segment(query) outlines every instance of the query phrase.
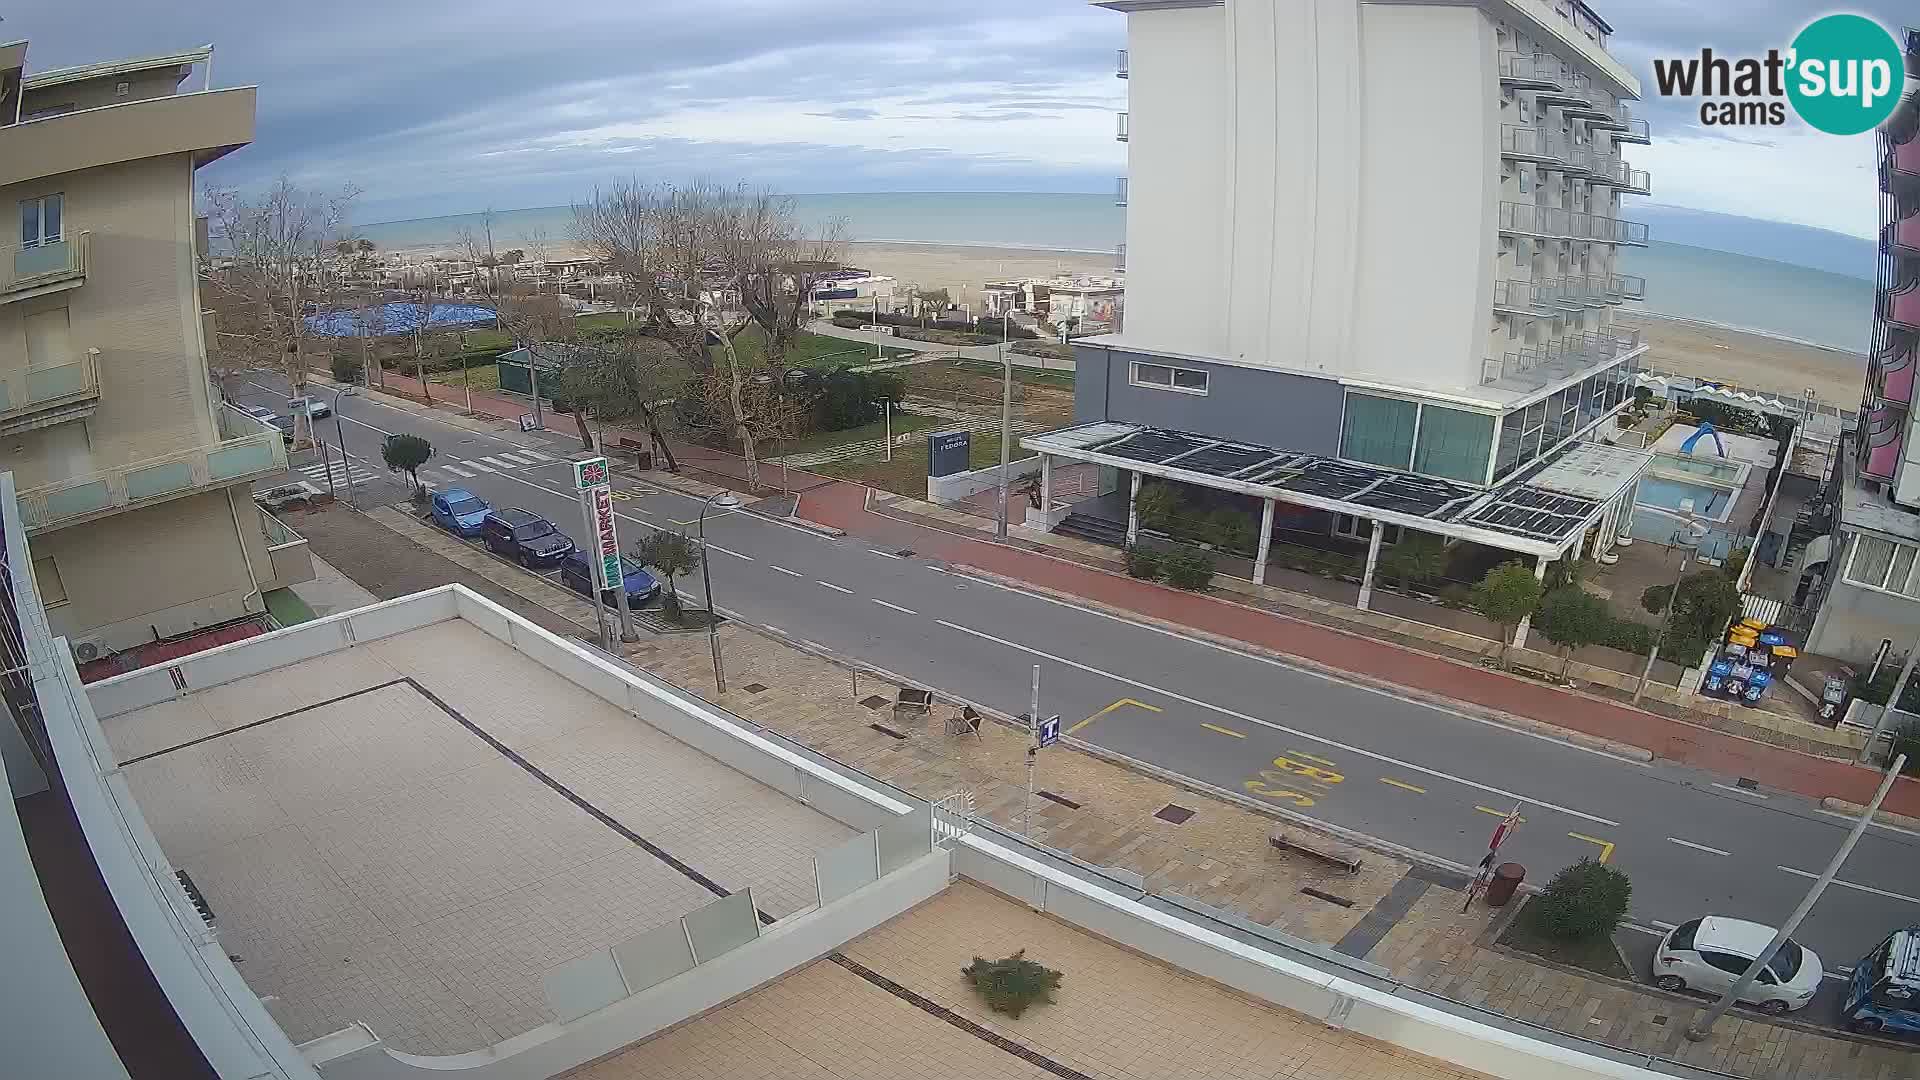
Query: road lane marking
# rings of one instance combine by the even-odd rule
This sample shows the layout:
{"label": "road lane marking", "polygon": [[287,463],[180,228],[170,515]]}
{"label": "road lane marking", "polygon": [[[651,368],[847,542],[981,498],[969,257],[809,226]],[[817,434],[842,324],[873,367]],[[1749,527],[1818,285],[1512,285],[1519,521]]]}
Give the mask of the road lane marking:
{"label": "road lane marking", "polygon": [[[1920,898],[1876,888],[1835,878],[1831,884],[1889,898],[1920,904]],[[1807,871],[1778,864],[1777,869],[1793,875],[1809,879],[1817,879],[1820,875]]]}
{"label": "road lane marking", "polygon": [[929,564],[924,567],[932,572],[945,574],[949,572],[943,568]]}
{"label": "road lane marking", "polygon": [[554,460],[548,455],[536,450],[530,448],[519,451],[521,455],[532,459],[536,461],[550,461]]}
{"label": "road lane marking", "polygon": [[1427,789],[1387,777],[1380,777],[1379,782],[1405,790],[1421,794],[1425,794]]}
{"label": "road lane marking", "polygon": [[465,460],[460,463],[466,467],[488,473],[495,473],[499,471],[477,460]]}
{"label": "road lane marking", "polygon": [[1335,763],[1328,759],[1316,756],[1312,754],[1297,750],[1289,751],[1296,756],[1324,765],[1333,766]]}
{"label": "road lane marking", "polygon": [[1711,787],[1758,799],[1767,799],[1768,795],[1750,789],[1742,788],[1717,782],[1712,782]]}
{"label": "road lane marking", "polygon": [[1238,739],[1245,739],[1247,736],[1239,732],[1209,723],[1202,722],[1201,726],[1206,729],[1217,733],[1223,735]]}
{"label": "road lane marking", "polygon": [[465,478],[471,478],[477,474],[454,464],[448,463],[439,467],[457,476]]}
{"label": "road lane marking", "polygon": [[[1552,735],[1515,727],[1469,713],[1409,697],[1404,690],[1397,691],[1367,684],[1325,671],[1314,669],[1198,637],[1001,583],[955,572],[954,574],[973,582],[1128,626],[1292,672],[1484,726],[1639,768],[1649,768],[1649,764],[1592,747],[1580,745]],[[950,572],[928,565],[937,572]]]}
{"label": "road lane marking", "polygon": [[499,457],[517,466],[524,466],[534,464],[534,459],[524,457],[517,453],[502,452]]}
{"label": "road lane marking", "polygon": [[773,570],[790,576],[799,577],[804,577],[804,574],[775,564],[767,564]]}
{"label": "road lane marking", "polygon": [[871,598],[873,603],[908,615],[916,616],[920,613],[911,609],[876,598]]}
{"label": "road lane marking", "polygon": [[1124,706],[1133,706],[1157,713],[1164,711],[1156,706],[1130,698],[1122,698],[1112,703],[1069,728],[1066,733],[1073,734],[1111,712]]}
{"label": "road lane marking", "polygon": [[[1920,838],[1920,832],[1882,823],[1877,821],[1868,822],[1872,827],[1899,834]],[[1845,814],[1824,809],[1816,809],[1817,813],[1852,823],[1858,820],[1856,816]]]}
{"label": "road lane marking", "polygon": [[500,457],[492,456],[481,457],[480,460],[502,469],[509,469],[517,467],[522,463],[514,461],[503,461]]}
{"label": "road lane marking", "polygon": [[1647,922],[1649,926],[1656,928],[1662,931],[1669,931],[1677,929],[1677,924],[1668,923],[1657,920],[1648,919]]}
{"label": "road lane marking", "polygon": [[395,434],[350,416],[346,416],[342,414],[341,418],[344,422],[358,425],[388,436]]}
{"label": "road lane marking", "polygon": [[[1473,808],[1481,813],[1502,818],[1506,818],[1509,812],[1481,805],[1477,805]],[[1523,823],[1527,820],[1523,817],[1519,817],[1516,822]]]}
{"label": "road lane marking", "polygon": [[1579,833],[1570,832],[1566,834],[1572,838],[1597,845],[1602,849],[1598,862],[1604,864],[1608,862],[1615,849],[1615,843]]}
{"label": "road lane marking", "polygon": [[881,557],[893,560],[899,560],[901,557],[893,553],[883,551],[876,549],[868,549],[870,553]]}
{"label": "road lane marking", "polygon": [[1223,707],[1157,687],[943,620],[938,620],[939,625],[1080,670],[1189,704],[1316,743],[1352,752],[1394,766],[1612,827],[1619,827],[1619,822],[1447,773]]}
{"label": "road lane marking", "polygon": [[751,562],[758,561],[754,557],[709,542],[704,542],[704,546],[709,547],[716,551]]}
{"label": "road lane marking", "polygon": [[1687,848],[1700,851],[1719,856],[1729,856],[1731,852],[1675,837],[1667,837],[1668,841],[1677,845]]}
{"label": "road lane marking", "polygon": [[854,591],[844,587],[827,581],[816,579],[817,583],[828,588],[841,593],[851,595]]}

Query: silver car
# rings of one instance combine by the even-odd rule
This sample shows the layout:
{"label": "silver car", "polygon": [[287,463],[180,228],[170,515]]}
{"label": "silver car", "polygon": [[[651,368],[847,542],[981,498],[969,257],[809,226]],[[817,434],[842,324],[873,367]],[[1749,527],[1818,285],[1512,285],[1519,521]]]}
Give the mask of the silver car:
{"label": "silver car", "polygon": [[[1718,996],[1729,990],[1772,940],[1776,930],[1761,924],[1719,916],[1707,916],[1686,922],[1664,935],[1651,961],[1654,984],[1667,991],[1693,990]],[[1803,1008],[1812,1001],[1825,974],[1817,954],[1788,938],[1738,1000],[1775,1015]]]}
{"label": "silver car", "polygon": [[304,410],[310,419],[321,419],[332,415],[332,407],[330,403],[322,399],[309,396],[298,398],[292,398],[288,400],[288,409],[290,413],[297,413]]}

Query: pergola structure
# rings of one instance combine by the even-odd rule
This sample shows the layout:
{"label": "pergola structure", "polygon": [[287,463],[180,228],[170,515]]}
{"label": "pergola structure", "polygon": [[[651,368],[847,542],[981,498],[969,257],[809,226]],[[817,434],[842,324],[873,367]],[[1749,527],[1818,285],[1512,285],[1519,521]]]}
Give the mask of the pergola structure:
{"label": "pergola structure", "polygon": [[[1049,529],[1065,515],[1053,508],[1051,473],[1056,458],[1124,469],[1132,475],[1126,538],[1135,543],[1139,529],[1137,498],[1145,476],[1255,497],[1264,505],[1252,580],[1264,584],[1276,503],[1290,503],[1373,522],[1358,601],[1361,610],[1369,607],[1385,525],[1469,541],[1535,558],[1537,576],[1543,578],[1549,561],[1584,556],[1588,535],[1597,526],[1593,555],[1632,543],[1629,535],[1637,485],[1653,454],[1595,442],[1576,442],[1496,487],[1484,488],[1392,469],[1183,432],[1101,421],[1022,438],[1021,446],[1041,456],[1041,514]],[[1529,628],[1523,621],[1514,643],[1523,644]]]}

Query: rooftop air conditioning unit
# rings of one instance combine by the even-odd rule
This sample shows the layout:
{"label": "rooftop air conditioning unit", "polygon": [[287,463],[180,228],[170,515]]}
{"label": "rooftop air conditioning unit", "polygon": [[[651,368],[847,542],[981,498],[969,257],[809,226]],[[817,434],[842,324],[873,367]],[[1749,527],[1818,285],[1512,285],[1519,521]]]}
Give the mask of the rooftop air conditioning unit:
{"label": "rooftop air conditioning unit", "polygon": [[86,663],[98,659],[102,651],[96,642],[83,642],[73,643],[73,653],[77,663]]}

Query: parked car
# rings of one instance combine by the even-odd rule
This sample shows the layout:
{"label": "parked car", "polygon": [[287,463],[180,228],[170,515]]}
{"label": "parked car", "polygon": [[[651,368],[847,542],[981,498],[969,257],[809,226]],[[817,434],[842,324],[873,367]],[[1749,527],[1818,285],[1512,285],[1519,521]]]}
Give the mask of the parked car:
{"label": "parked car", "polygon": [[559,564],[576,549],[574,542],[543,517],[521,508],[506,508],[489,512],[482,523],[480,535],[489,550],[510,558],[530,568],[549,567]]}
{"label": "parked car", "polygon": [[287,403],[289,413],[297,412],[304,410],[310,419],[321,419],[332,415],[332,407],[330,403],[322,399],[310,396],[297,398],[290,398]]}
{"label": "parked car", "polygon": [[242,411],[264,422],[271,421],[275,414],[272,410],[262,406],[247,404],[235,405]]}
{"label": "parked car", "polygon": [[464,537],[480,536],[485,521],[492,508],[488,503],[463,488],[448,488],[434,493],[430,501],[430,513],[434,521],[450,531]]}
{"label": "parked car", "polygon": [[[621,562],[629,608],[636,609],[645,606],[659,593],[659,582],[640,564],[623,556]],[[561,579],[565,585],[584,596],[591,595],[595,569],[589,564],[587,552],[576,550],[561,563]],[[612,588],[602,590],[602,603],[612,606],[617,604],[617,596]]]}
{"label": "parked car", "polygon": [[1853,966],[1840,1016],[1850,1031],[1866,1034],[1887,1031],[1910,1035],[1920,1032],[1920,930],[1909,928],[1895,931]]}
{"label": "parked car", "polygon": [[[1663,937],[1653,956],[1652,973],[1656,985],[1667,991],[1692,990],[1717,995],[1727,992],[1772,940],[1776,930],[1761,924],[1719,916],[1707,916],[1682,923]],[[1825,973],[1817,954],[1788,938],[1738,1000],[1775,1015],[1803,1008],[1814,999]]]}
{"label": "parked car", "polygon": [[271,414],[263,418],[267,423],[280,430],[284,443],[291,445],[294,439],[295,420],[291,417]]}

